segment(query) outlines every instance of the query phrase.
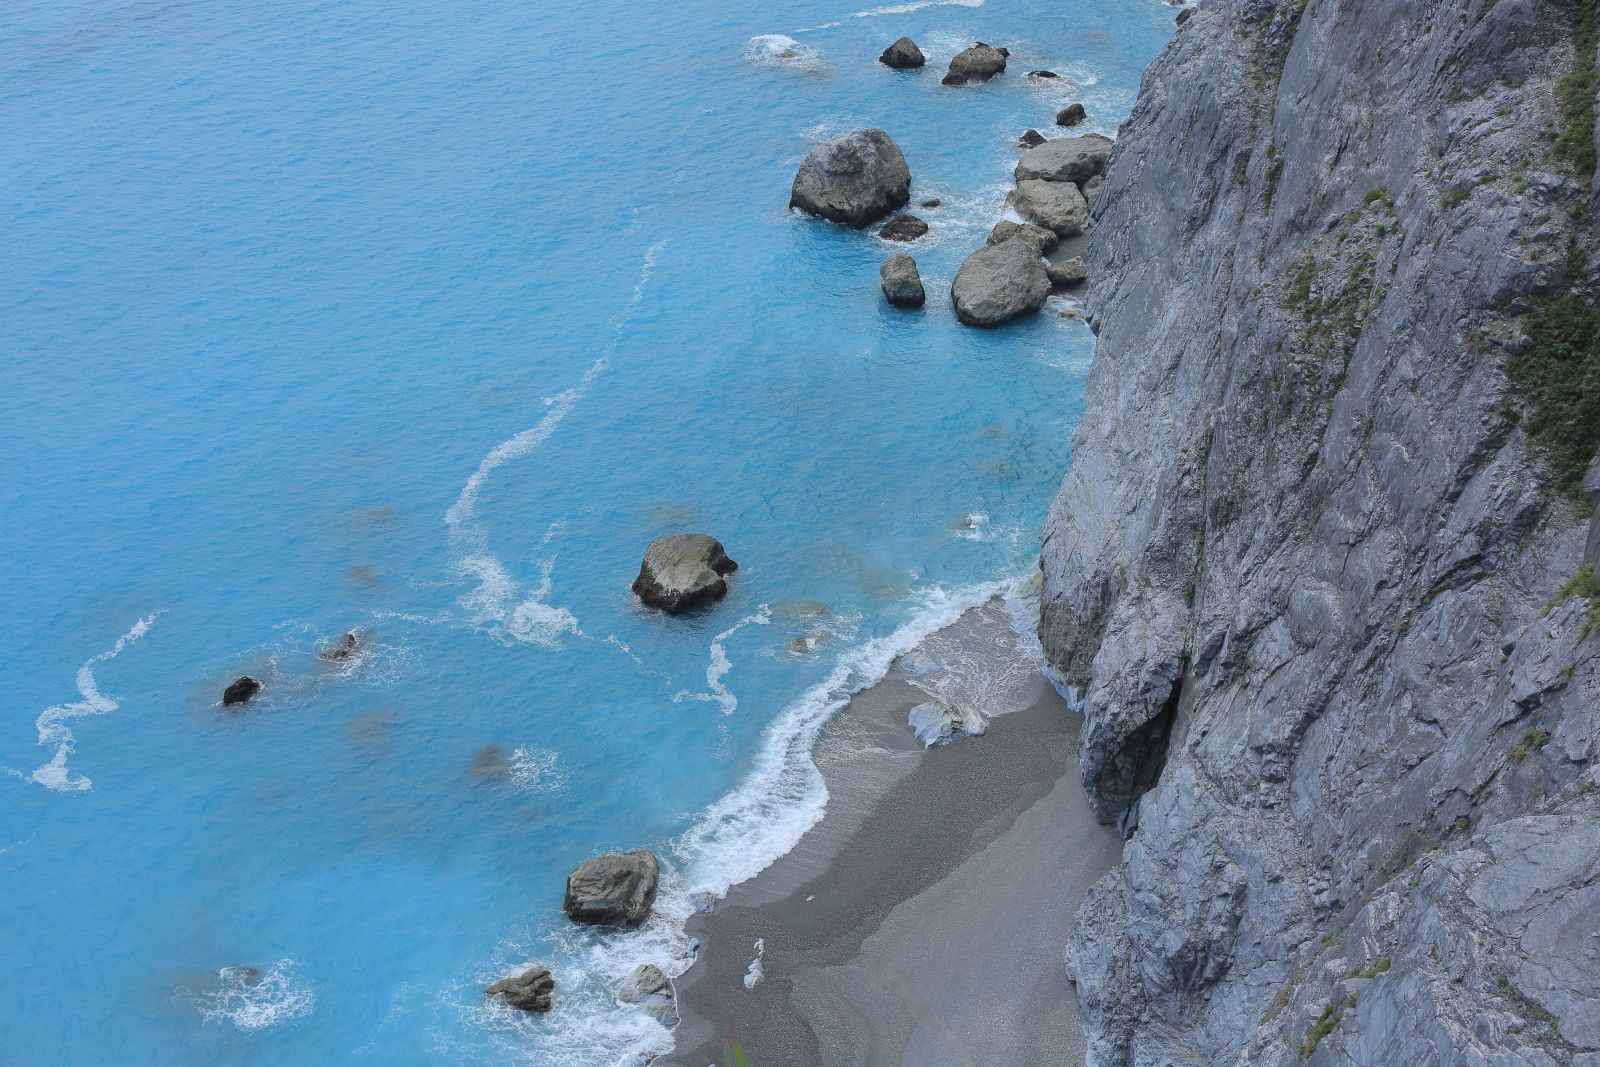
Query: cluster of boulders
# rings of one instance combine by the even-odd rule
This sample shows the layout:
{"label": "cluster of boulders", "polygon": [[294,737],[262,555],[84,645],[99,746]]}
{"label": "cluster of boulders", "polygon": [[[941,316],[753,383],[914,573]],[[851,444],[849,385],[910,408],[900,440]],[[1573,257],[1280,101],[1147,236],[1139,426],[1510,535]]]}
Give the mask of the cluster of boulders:
{"label": "cluster of boulders", "polygon": [[[652,852],[641,850],[603,854],[584,861],[568,876],[563,908],[571,921],[591,925],[636,927],[650,915],[659,886],[659,862]],[[494,983],[485,988],[485,996],[496,998],[516,1009],[539,1013],[551,1011],[556,980],[547,967],[536,966],[512,977]],[[618,992],[624,1002],[639,1003],[665,1022],[669,1014],[675,1015],[672,989],[666,975],[653,965],[644,965],[635,972],[633,979]]]}
{"label": "cluster of boulders", "polygon": [[1083,283],[1087,275],[1081,256],[1047,264],[1044,258],[1061,239],[1082,235],[1090,223],[1088,185],[1099,182],[1108,162],[1113,141],[1096,133],[1084,136],[1042,141],[1024,152],[1015,169],[1016,188],[1007,201],[1024,221],[1002,220],[989,235],[985,246],[967,258],[952,284],[952,300],[959,320],[970,325],[993,327],[1041,309],[1052,291]]}
{"label": "cluster of boulders", "polygon": [[[961,322],[991,328],[1040,309],[1053,291],[1083,283],[1087,274],[1080,256],[1049,264],[1044,259],[1059,240],[1083,234],[1090,224],[1090,203],[1109,159],[1113,141],[1099,134],[1050,139],[1030,128],[1018,141],[1024,152],[1014,171],[1016,186],[1007,203],[1023,221],[1003,220],[959,269],[951,287],[952,305]],[[911,177],[903,153],[885,131],[869,127],[816,144],[802,162],[792,185],[790,207],[859,229],[893,215],[877,232],[882,240],[911,243],[929,234],[929,224],[911,213],[895,214],[909,202]],[[915,309],[926,304],[926,292],[913,257],[899,252],[881,262],[879,274],[880,289],[890,306]],[[1005,70],[1009,51],[979,42],[953,56],[944,84],[963,85],[986,81]],[[885,49],[878,61],[892,69],[917,69],[927,61],[917,43],[904,36]],[[1074,103],[1057,112],[1057,126],[1077,127],[1088,119],[1083,103]],[[634,589],[650,604],[650,583],[643,571]],[[710,575],[702,583],[720,597],[720,576]],[[1047,80],[1060,78],[1053,70],[1034,70],[1028,77]],[[930,198],[922,206],[935,208],[940,201]]]}

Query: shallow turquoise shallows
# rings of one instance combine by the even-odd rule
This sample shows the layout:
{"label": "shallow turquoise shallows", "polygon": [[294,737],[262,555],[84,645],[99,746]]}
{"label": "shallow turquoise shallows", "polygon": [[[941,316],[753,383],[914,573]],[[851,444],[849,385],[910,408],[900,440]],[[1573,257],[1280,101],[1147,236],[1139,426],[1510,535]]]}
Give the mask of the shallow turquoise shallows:
{"label": "shallow turquoise shallows", "polygon": [[[680,968],[680,924],[696,892],[717,892],[780,855],[817,816],[825,797],[805,749],[826,714],[914,639],[1029,569],[1079,406],[1093,338],[1060,297],[1033,319],[992,333],[957,325],[946,292],[958,264],[1002,214],[1018,133],[1081,98],[1099,131],[1126,117],[1143,67],[1170,34],[1174,10],[1158,0],[934,0],[854,12],[848,0],[403,4],[348,0],[21,0],[0,17],[0,506],[0,1032],[6,1064],[619,1063],[670,1047],[668,1031],[615,999],[616,983],[644,959]],[[932,235],[913,246],[931,298],[917,313],[885,307],[876,270],[893,245],[785,210],[795,166],[819,137],[880,125],[903,146]],[[609,848],[653,848],[667,869],[656,920],[627,935],[569,928],[560,910],[564,876],[582,858]],[[728,598],[709,612],[674,619],[643,611],[628,590],[649,539],[685,530],[713,533],[741,565]],[[556,969],[561,1003],[545,1018],[485,1004],[482,986],[535,960]],[[1010,47],[1011,69],[986,87],[941,88],[948,57],[975,38]],[[922,72],[890,72],[875,56],[903,33],[930,55]],[[260,700],[225,713],[221,688],[243,672],[266,682]],[[330,665],[316,649],[353,627],[367,636],[356,658]]]}

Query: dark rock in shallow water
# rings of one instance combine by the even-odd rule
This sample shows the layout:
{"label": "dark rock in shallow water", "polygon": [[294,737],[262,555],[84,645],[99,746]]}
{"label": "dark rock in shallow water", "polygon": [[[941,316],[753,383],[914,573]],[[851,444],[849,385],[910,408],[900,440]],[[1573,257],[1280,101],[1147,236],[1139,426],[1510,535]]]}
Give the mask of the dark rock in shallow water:
{"label": "dark rock in shallow water", "polygon": [[1070,182],[1053,182],[1032,179],[1019,182],[1016,190],[1009,198],[1018,213],[1028,220],[1049,229],[1060,237],[1071,237],[1083,232],[1088,223],[1089,215],[1087,203],[1077,186]]}
{"label": "dark rock in shallow water", "polygon": [[1060,182],[1080,182],[1103,173],[1108,163],[1114,142],[1098,133],[1080,136],[1049,140],[1026,151],[1021,157],[1014,170],[1014,177],[1019,182],[1032,179]]}
{"label": "dark rock in shallow water", "polygon": [[555,981],[550,971],[543,967],[534,967],[518,976],[499,981],[486,988],[485,995],[499,998],[512,1007],[531,1012],[542,1013],[550,1011],[553,1004],[552,994],[555,987]]}
{"label": "dark rock in shallow water", "polygon": [[1044,227],[1031,223],[1002,220],[995,225],[986,239],[986,244],[995,245],[1007,240],[1018,239],[1025,240],[1034,246],[1042,255],[1058,243],[1058,237],[1054,232]]}
{"label": "dark rock in shallow water", "polygon": [[997,49],[980,42],[962,51],[952,58],[948,71],[941,82],[946,85],[963,85],[975,82],[984,82],[1004,71],[1009,53],[1005,48]]}
{"label": "dark rock in shallow water", "polygon": [[927,234],[929,230],[927,223],[912,214],[898,215],[885,224],[878,232],[878,236],[884,239],[899,242],[908,242],[913,241]]}
{"label": "dark rock in shallow water", "polygon": [[904,254],[897,254],[884,261],[880,268],[880,286],[890,305],[905,307],[921,307],[925,302],[926,296],[914,259]]}
{"label": "dark rock in shallow water", "polygon": [[225,688],[223,699],[224,707],[246,704],[256,697],[262,689],[262,682],[248,676],[241,676]]}
{"label": "dark rock in shallow water", "polygon": [[1018,146],[1027,149],[1046,143],[1046,138],[1036,130],[1030,128],[1021,135],[1018,140]]}
{"label": "dark rock in shallow water", "polygon": [[658,886],[659,866],[656,857],[649,850],[606,854],[587,860],[571,873],[567,881],[564,910],[573,921],[590,924],[636,926],[648,916],[655,900]]}
{"label": "dark rock in shallow water", "polygon": [[1047,265],[1047,275],[1055,289],[1069,288],[1083,283],[1087,277],[1087,268],[1082,255]]}
{"label": "dark rock in shallow water", "polygon": [[483,779],[505,777],[511,769],[510,759],[500,746],[490,743],[484,745],[475,756],[470,767],[471,776]]}
{"label": "dark rock in shallow water", "polygon": [[1073,103],[1059,112],[1056,117],[1056,124],[1065,127],[1074,127],[1086,121],[1086,111],[1083,103]]}
{"label": "dark rock in shallow water", "polygon": [[1058,79],[1060,76],[1055,72],[1048,70],[1036,70],[1028,72],[1027,76],[1032,78],[1051,79]]}
{"label": "dark rock in shallow water", "polygon": [[725,576],[737,570],[738,564],[728,557],[720,541],[703,534],[684,534],[659,539],[650,543],[632,590],[647,606],[671,613],[676,613],[722,598],[727,590]]}
{"label": "dark rock in shallow water", "polygon": [[1025,240],[1012,239],[976,250],[961,266],[952,285],[951,291],[953,306],[960,321],[969,325],[993,327],[1042,308],[1051,290],[1044,264],[1035,247]]}
{"label": "dark rock in shallow water", "polygon": [[346,660],[355,654],[360,648],[363,642],[364,634],[359,630],[352,630],[347,632],[338,639],[323,646],[317,654],[320,659],[330,662],[338,662]]}
{"label": "dark rock in shallow water", "polygon": [[864,129],[825,141],[811,149],[794,178],[790,206],[824,218],[862,228],[904,206],[909,201],[910,173],[901,150],[884,130]]}
{"label": "dark rock in shallow water", "polygon": [[937,198],[929,198],[921,202],[920,206],[926,209],[938,208],[941,204],[941,200]]}
{"label": "dark rock in shallow water", "polygon": [[925,58],[919,47],[908,37],[901,37],[886,49],[879,57],[879,62],[894,69],[909,69],[923,67]]}

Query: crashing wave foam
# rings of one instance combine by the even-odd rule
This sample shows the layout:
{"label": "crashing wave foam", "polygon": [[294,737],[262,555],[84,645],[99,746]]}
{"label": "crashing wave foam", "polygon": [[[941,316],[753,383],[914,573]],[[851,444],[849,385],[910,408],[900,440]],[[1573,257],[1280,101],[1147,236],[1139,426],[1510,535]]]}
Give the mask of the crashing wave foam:
{"label": "crashing wave foam", "polygon": [[100,693],[93,673],[96,665],[114,659],[129,644],[142,638],[162,613],[158,611],[140,619],[118,639],[112,648],[93,657],[80,666],[76,678],[80,701],[48,707],[37,718],[38,743],[43,746],[53,745],[57,748],[52,758],[33,771],[28,779],[55,791],[87,791],[93,783],[86,775],[74,775],[67,767],[67,759],[75,750],[76,738],[67,724],[73,719],[112,712],[120,708],[118,702]]}
{"label": "crashing wave foam", "polygon": [[295,961],[283,958],[264,973],[248,967],[224,967],[219,970],[217,987],[197,994],[198,1005],[205,1022],[227,1021],[243,1032],[254,1032],[312,1012],[315,1000],[310,988],[292,980],[290,973]]}
{"label": "crashing wave foam", "polygon": [[750,38],[746,46],[746,55],[749,60],[758,64],[785,67],[809,71],[820,69],[821,57],[817,50],[783,34],[763,34]]}
{"label": "crashing wave foam", "polygon": [[[540,581],[531,589],[524,589],[489,547],[487,537],[478,524],[479,502],[484,485],[497,469],[538,449],[557,429],[607,367],[626,326],[642,299],[666,240],[652,244],[644,255],[638,279],[622,309],[610,321],[612,337],[576,385],[544,400],[548,410],[538,423],[497,444],[481,461],[444,517],[453,547],[457,550],[456,571],[461,577],[477,580],[478,586],[459,600],[479,625],[491,626],[516,640],[555,650],[560,648],[559,638],[568,633],[579,634],[578,623],[570,611],[546,603],[550,590],[554,557],[539,561]],[[545,536],[545,547],[560,527],[556,523]]]}

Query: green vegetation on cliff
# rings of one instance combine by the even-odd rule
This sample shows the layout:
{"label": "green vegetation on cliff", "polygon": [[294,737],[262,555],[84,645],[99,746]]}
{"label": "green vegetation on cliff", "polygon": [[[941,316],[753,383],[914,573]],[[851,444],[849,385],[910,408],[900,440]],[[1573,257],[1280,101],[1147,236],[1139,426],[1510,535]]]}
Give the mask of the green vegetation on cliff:
{"label": "green vegetation on cliff", "polygon": [[1594,132],[1596,120],[1596,95],[1600,90],[1600,71],[1596,65],[1596,51],[1600,41],[1600,22],[1597,18],[1597,0],[1576,0],[1573,11],[1573,39],[1575,54],[1572,68],[1557,85],[1556,97],[1561,116],[1561,131],[1556,142],[1556,154],[1584,174],[1593,174],[1596,168],[1597,154]]}
{"label": "green vegetation on cliff", "polygon": [[1557,487],[1586,512],[1592,506],[1580,488],[1588,467],[1600,445],[1600,309],[1585,296],[1569,295],[1546,304],[1526,320],[1532,347],[1512,359],[1507,368],[1510,380],[1523,397],[1527,408],[1524,426],[1532,439],[1548,450]]}

